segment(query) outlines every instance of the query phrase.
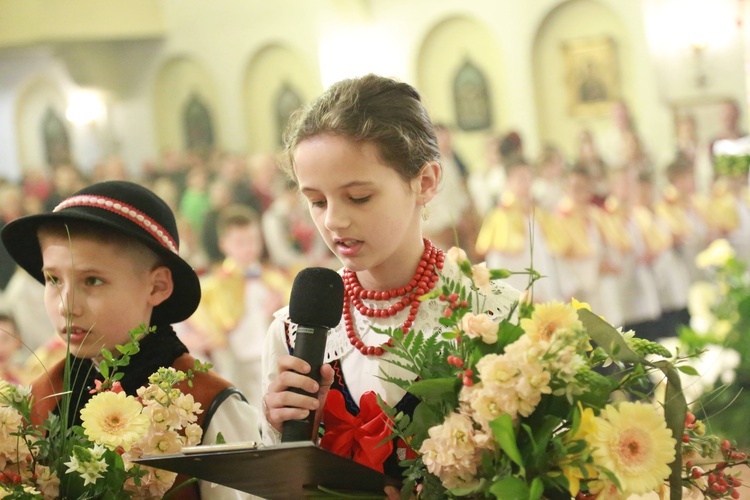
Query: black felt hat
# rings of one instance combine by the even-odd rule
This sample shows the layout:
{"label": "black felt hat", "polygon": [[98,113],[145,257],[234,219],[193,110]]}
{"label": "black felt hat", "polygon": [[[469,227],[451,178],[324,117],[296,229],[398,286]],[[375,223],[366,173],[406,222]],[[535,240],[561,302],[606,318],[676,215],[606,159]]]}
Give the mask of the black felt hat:
{"label": "black felt hat", "polygon": [[134,238],[153,250],[171,270],[174,287],[172,295],[153,309],[151,323],[175,323],[188,318],[197,308],[201,295],[199,279],[190,265],[179,256],[179,237],[174,215],[166,203],[151,191],[135,183],[123,181],[107,181],[94,184],[82,189],[60,203],[52,212],[22,217],[7,224],[2,231],[2,242],[15,261],[38,281],[44,283],[42,255],[37,234],[40,225],[51,222],[82,221],[102,225]]}

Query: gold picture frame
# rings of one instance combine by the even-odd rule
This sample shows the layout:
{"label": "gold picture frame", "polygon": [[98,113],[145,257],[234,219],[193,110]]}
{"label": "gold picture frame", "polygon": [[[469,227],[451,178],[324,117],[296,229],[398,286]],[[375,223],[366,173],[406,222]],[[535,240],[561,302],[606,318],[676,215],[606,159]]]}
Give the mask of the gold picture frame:
{"label": "gold picture frame", "polygon": [[574,116],[586,116],[606,114],[610,108],[612,103],[620,99],[620,86],[615,41],[608,37],[593,37],[589,38],[571,40],[563,43],[563,48],[570,112]]}

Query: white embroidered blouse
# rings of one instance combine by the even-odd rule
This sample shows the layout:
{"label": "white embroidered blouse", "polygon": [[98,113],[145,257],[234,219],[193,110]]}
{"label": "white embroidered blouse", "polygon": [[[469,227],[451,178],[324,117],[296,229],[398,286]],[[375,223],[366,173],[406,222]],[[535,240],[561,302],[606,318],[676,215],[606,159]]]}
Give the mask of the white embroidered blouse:
{"label": "white embroidered blouse", "polygon": [[[339,359],[349,392],[356,402],[366,391],[374,391],[387,403],[392,406],[398,403],[404,395],[404,390],[379,378],[384,374],[404,379],[414,378],[412,374],[386,361],[392,356],[388,352],[381,356],[365,356],[349,342],[343,320],[328,333],[324,362],[328,363]],[[263,357],[263,395],[267,392],[268,387],[278,374],[277,357],[289,353],[284,325],[288,325],[290,343],[293,348],[296,336],[296,325],[289,321],[288,306],[277,312],[266,336]],[[389,318],[372,318],[362,315],[354,308],[351,313],[357,332],[365,345],[380,345],[388,341],[389,336],[374,331],[373,327],[383,330],[400,328],[408,315],[407,309]],[[484,312],[491,314],[498,322],[506,318],[513,304],[518,300],[519,292],[500,280],[491,281],[491,292],[488,296],[481,295],[480,303]],[[441,331],[439,320],[445,309],[445,303],[436,299],[423,302],[419,309],[412,330],[435,334]],[[468,288],[470,282],[452,261],[446,260],[437,287],[443,286],[443,276],[455,281],[461,279]],[[262,416],[263,443],[274,444],[280,441],[280,434]],[[365,301],[367,306],[384,308],[384,301]]]}

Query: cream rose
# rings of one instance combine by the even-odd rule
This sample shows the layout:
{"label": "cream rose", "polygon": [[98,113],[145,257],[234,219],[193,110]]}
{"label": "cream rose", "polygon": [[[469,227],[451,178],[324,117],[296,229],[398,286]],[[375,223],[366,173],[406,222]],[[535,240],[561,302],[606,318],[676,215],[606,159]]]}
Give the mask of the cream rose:
{"label": "cream rose", "polygon": [[485,263],[480,263],[472,266],[472,270],[473,278],[475,284],[484,294],[489,294],[490,290],[490,272]]}
{"label": "cream rose", "polygon": [[479,338],[484,342],[488,344],[496,343],[498,339],[498,325],[486,314],[475,315],[471,313],[466,313],[461,320],[461,329],[471,338]]}
{"label": "cream rose", "polygon": [[449,249],[446,253],[446,259],[460,266],[462,262],[468,261],[468,257],[466,253],[463,249],[454,246]]}

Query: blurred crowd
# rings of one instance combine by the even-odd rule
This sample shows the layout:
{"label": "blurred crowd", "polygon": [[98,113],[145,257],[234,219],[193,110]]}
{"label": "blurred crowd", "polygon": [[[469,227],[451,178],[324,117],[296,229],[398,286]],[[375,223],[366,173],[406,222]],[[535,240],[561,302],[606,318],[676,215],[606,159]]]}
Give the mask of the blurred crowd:
{"label": "blurred crowd", "polygon": [[[450,126],[436,125],[442,157],[443,177],[440,194],[425,210],[425,235],[445,249],[457,244],[466,250],[472,261],[520,273],[508,278],[516,288],[526,289],[534,273],[541,275],[530,291],[534,302],[577,299],[586,302],[613,324],[635,329],[639,335],[653,340],[674,335],[677,325],[690,323],[690,285],[703,278],[694,257],[718,237],[728,239],[739,256],[750,256],[750,199],[747,174],[714,171],[711,145],[714,140],[743,138],[737,104],[728,101],[722,108],[722,130],[712,141],[698,141],[695,122],[689,115],[678,120],[673,159],[666,165],[656,165],[623,102],[613,105],[611,136],[597,137],[587,130],[580,131],[575,157],[569,157],[550,144],[532,159],[524,149],[523,136],[511,130],[489,140],[486,165],[467,166],[453,144]],[[202,278],[203,300],[195,315],[175,329],[196,355],[212,362],[220,372],[235,382],[257,405],[261,345],[274,311],[286,304],[292,280],[300,269],[311,266],[340,267],[312,224],[305,201],[281,171],[276,154],[246,155],[218,152],[208,155],[170,151],[132,176],[120,158],[104,158],[88,176],[70,163],[52,166],[47,174],[29,171],[19,184],[0,180],[0,226],[20,216],[47,211],[88,183],[118,179],[134,180],[151,188],[170,205],[178,219],[181,253]],[[21,340],[0,344],[0,376],[26,384],[39,371],[40,362],[64,353],[63,342],[54,335],[43,311],[42,285],[20,271],[0,247],[0,337],[14,337]]]}

